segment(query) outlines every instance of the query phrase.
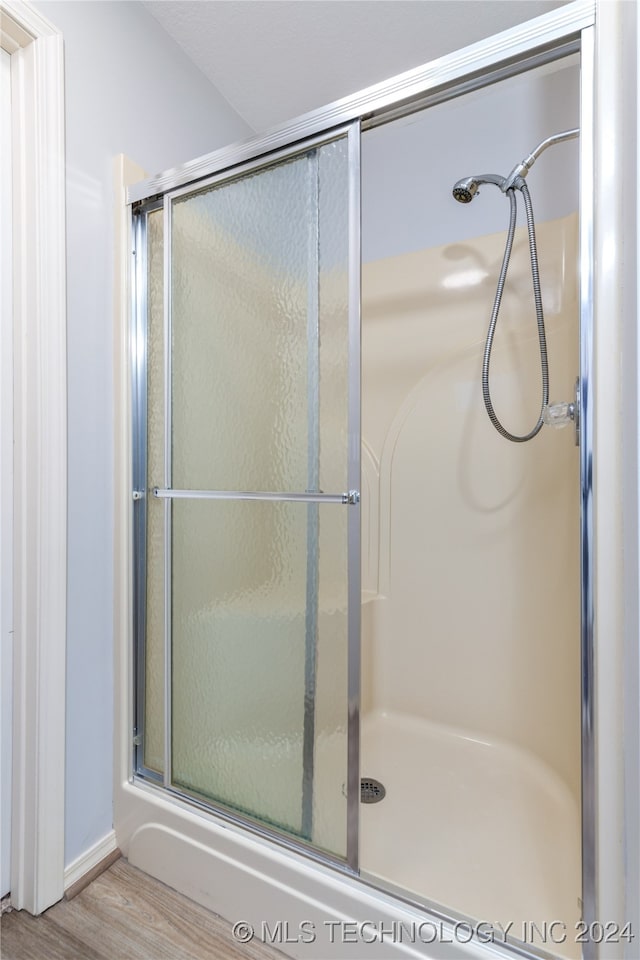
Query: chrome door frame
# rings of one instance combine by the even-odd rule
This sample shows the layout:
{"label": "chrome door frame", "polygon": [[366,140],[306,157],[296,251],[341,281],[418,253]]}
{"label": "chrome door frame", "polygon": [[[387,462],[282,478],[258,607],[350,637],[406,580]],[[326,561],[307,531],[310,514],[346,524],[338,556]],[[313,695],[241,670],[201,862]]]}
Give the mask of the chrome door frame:
{"label": "chrome door frame", "polygon": [[[133,261],[132,388],[133,405],[132,454],[133,510],[133,600],[135,681],[132,777],[195,804],[224,818],[337,868],[358,874],[360,662],[360,606],[361,584],[360,539],[360,275],[361,271],[360,172],[360,121],[356,119],[305,139],[198,181],[136,203],[132,210]],[[311,149],[340,140],[346,141],[348,194],[348,305],[347,490],[337,493],[198,490],[172,489],[172,428],[171,405],[172,381],[172,327],[170,282],[172,264],[170,243],[173,201],[269,168],[285,160],[305,157]],[[171,514],[173,500],[229,500],[307,503],[309,510],[325,502],[347,507],[348,606],[347,697],[347,846],[345,858],[321,850],[308,841],[264,824],[259,818],[238,813],[231,808],[172,783],[172,739]],[[147,494],[164,503],[164,765],[163,776],[145,766],[143,754],[144,737],[146,589],[146,524]],[[163,209],[164,317],[164,486],[148,492],[146,435],[147,427],[147,218],[149,213]],[[313,770],[307,769],[314,759],[309,744],[309,710],[305,705],[302,794],[302,827],[310,830]],[[305,641],[305,689],[314,682],[310,674],[310,638]],[[309,460],[308,469],[317,475],[317,466]],[[308,319],[308,325],[318,321],[317,317]]]}
{"label": "chrome door frame", "polygon": [[470,92],[560,58],[579,49],[581,31],[595,23],[595,0],[576,0],[566,6],[432,62],[404,73],[246,140],[212,152],[178,167],[156,175],[127,188],[127,204],[136,204],[169,192],[178,197],[183,186],[189,193],[200,180],[204,185],[213,182],[212,178],[247,162],[261,163],[261,158],[278,159],[278,151],[355,120],[360,120],[365,129]]}
{"label": "chrome door frame", "polygon": [[[579,244],[580,374],[578,395],[580,443],[580,567],[581,601],[581,834],[583,919],[590,924],[597,920],[597,882],[595,731],[595,627],[594,560],[595,555],[593,477],[594,429],[594,296],[594,157],[595,125],[594,120],[595,26],[583,29],[581,40],[580,175]],[[594,960],[598,952],[596,944],[590,941],[583,945],[583,960]]]}

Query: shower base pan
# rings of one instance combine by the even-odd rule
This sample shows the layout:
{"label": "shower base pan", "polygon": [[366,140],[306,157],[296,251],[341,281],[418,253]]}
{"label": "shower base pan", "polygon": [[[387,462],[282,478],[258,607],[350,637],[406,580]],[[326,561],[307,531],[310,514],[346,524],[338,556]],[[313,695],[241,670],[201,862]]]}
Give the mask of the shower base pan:
{"label": "shower base pan", "polygon": [[[566,943],[546,944],[546,949],[568,957],[580,957],[574,928],[580,917],[579,900],[581,886],[579,809],[569,790],[559,777],[532,755],[506,744],[479,740],[435,724],[396,714],[375,712],[362,719],[361,770],[383,782],[387,793],[381,803],[360,806],[360,859],[362,872],[414,893],[417,898],[431,900],[476,920],[510,927],[511,934],[542,947],[532,924],[543,930],[556,920],[565,925]],[[561,940],[563,927],[556,923],[553,936]]]}

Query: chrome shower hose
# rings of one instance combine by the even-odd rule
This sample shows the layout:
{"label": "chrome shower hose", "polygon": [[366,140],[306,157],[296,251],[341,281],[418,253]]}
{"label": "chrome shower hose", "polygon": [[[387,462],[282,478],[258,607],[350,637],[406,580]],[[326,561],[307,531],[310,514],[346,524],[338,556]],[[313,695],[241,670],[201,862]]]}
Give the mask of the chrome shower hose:
{"label": "chrome shower hose", "polygon": [[[507,239],[484,351],[482,374],[482,389],[484,402],[487,413],[496,430],[505,438],[513,442],[527,442],[538,434],[543,425],[543,412],[549,401],[549,373],[545,329],[536,245],[534,217],[530,195],[527,187],[522,178],[518,178],[517,184],[507,190],[510,203],[510,215]],[[525,435],[515,435],[508,431],[499,420],[494,409],[490,393],[489,374],[492,347],[513,245],[517,214],[516,187],[521,190],[524,200],[526,214],[532,279],[536,313],[542,377],[542,402],[539,417],[534,427]]]}

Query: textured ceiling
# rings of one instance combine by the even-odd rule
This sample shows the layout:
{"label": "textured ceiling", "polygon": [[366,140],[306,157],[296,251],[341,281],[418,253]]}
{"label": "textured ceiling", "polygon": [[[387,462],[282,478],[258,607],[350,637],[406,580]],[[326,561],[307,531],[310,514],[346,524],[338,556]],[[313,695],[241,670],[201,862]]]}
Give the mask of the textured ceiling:
{"label": "textured ceiling", "polygon": [[196,0],[145,0],[144,5],[252,128],[259,132],[382,80],[563,5],[564,0]]}

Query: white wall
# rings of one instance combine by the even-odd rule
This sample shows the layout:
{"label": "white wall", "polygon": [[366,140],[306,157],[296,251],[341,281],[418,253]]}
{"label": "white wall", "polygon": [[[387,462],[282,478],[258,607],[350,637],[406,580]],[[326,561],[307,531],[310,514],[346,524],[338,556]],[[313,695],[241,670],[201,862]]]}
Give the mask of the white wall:
{"label": "white wall", "polygon": [[97,2],[43,2],[37,6],[63,33],[65,44],[66,98],[67,200],[69,527],[65,864],[71,862],[112,829],[113,631],[112,533],[113,529],[112,350],[114,248],[112,162],[114,155],[124,153],[152,174],[251,134],[248,127],[139,3]]}

